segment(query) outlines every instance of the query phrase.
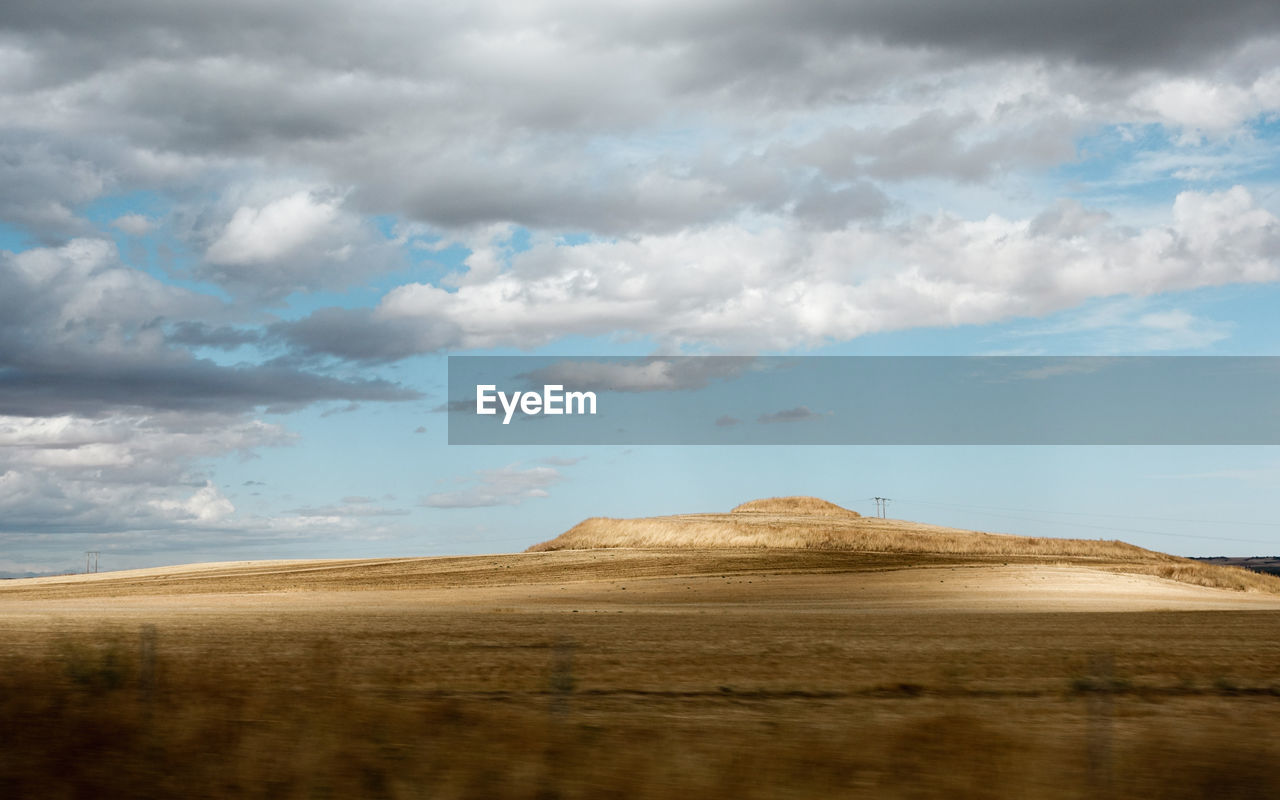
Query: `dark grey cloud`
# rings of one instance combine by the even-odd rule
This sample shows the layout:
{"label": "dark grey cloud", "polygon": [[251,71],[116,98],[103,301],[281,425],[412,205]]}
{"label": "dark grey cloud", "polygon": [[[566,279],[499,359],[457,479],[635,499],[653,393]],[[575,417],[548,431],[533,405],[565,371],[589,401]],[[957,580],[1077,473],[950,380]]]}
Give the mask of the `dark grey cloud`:
{"label": "dark grey cloud", "polygon": [[341,414],[352,413],[359,410],[361,408],[360,404],[353,402],[349,402],[345,404],[329,408],[324,411],[320,414],[321,419]]}
{"label": "dark grey cloud", "polygon": [[39,242],[61,241],[71,236],[88,232],[92,227],[78,216],[78,206],[100,195],[109,183],[102,165],[57,148],[48,142],[34,141],[28,136],[0,129],[0,218],[27,231]]}
{"label": "dark grey cloud", "polygon": [[805,421],[820,418],[825,414],[813,411],[806,406],[799,406],[792,408],[763,414],[758,417],[757,422],[764,424]]}
{"label": "dark grey cloud", "polygon": [[452,321],[425,319],[384,319],[376,317],[371,309],[322,308],[299,320],[276,323],[269,327],[270,335],[289,346],[292,350],[304,356],[332,355],[349,361],[374,364],[399,360],[418,353],[439,351],[462,344],[462,330]]}
{"label": "dark grey cloud", "polygon": [[715,425],[718,427],[729,427],[738,425],[742,423],[741,419],[728,415],[722,415],[715,420]]}
{"label": "dark grey cloud", "polygon": [[[359,507],[360,512],[303,516],[281,522],[234,518],[235,506],[210,479],[208,460],[232,454],[250,458],[259,448],[291,445],[297,438],[282,427],[252,418],[256,412],[288,411],[323,402],[347,405],[419,399],[417,391],[381,378],[340,376],[263,360],[269,346],[256,329],[227,322],[256,317],[208,295],[170,285],[122,262],[111,240],[81,236],[57,247],[33,247],[18,253],[0,252],[0,533],[57,535],[76,539],[165,531],[164,547],[190,545],[193,537],[215,533],[243,543],[254,537],[246,526],[262,531],[262,538],[297,538],[299,532],[333,528],[349,517],[398,515],[402,512]],[[196,356],[193,347],[248,348],[243,363],[231,365]]]}
{"label": "dark grey cloud", "polygon": [[[66,3],[7,2],[0,28],[13,53],[0,99],[0,217],[50,240],[86,231],[79,209],[108,191],[149,186],[187,192],[270,163],[279,173],[350,191],[340,206],[348,212],[396,214],[455,229],[505,220],[534,228],[620,235],[676,230],[757,213],[795,213],[825,227],[883,213],[886,183],[916,175],[980,181],[1007,162],[1062,153],[1063,127],[1048,114],[972,142],[928,117],[905,125],[894,135],[892,152],[866,141],[860,183],[849,185],[831,173],[815,184],[804,165],[781,162],[754,169],[741,155],[766,151],[776,138],[758,120],[855,109],[864,101],[910,99],[927,110],[969,65],[1006,63],[1049,70],[1047,92],[1086,105],[1125,95],[1156,71],[1184,75],[1227,62],[1243,86],[1275,59],[1239,55],[1245,45],[1280,34],[1280,9],[1262,0],[1049,3],[1014,0],[867,0],[797,4],[774,0],[593,10],[569,3],[531,3],[513,15],[505,4],[475,2],[464,9],[371,2],[354,14],[345,3],[175,5],[154,0],[101,4],[71,1]],[[227,208],[220,200],[188,234],[212,250],[196,274],[260,299],[323,288],[396,266],[351,215],[285,252],[217,244],[237,211],[261,212],[279,197]],[[328,238],[338,234],[354,243],[348,256]],[[690,125],[705,131],[698,139],[671,134]]]}
{"label": "dark grey cloud", "polygon": [[[456,399],[434,406],[431,410],[432,413],[462,412],[473,411],[476,407],[476,402],[473,397],[472,399]],[[421,432],[426,432],[424,427]]]}
{"label": "dark grey cloud", "polygon": [[[565,153],[548,153],[519,167],[519,175],[496,173],[483,152],[460,154],[432,167],[410,184],[396,175],[396,185],[372,186],[396,198],[396,204],[414,218],[446,228],[465,228],[473,225],[510,221],[529,228],[557,230],[587,230],[609,235],[677,229],[690,224],[706,224],[732,215],[744,205],[723,187],[699,180],[697,176],[641,171],[634,168],[612,170],[586,166],[568,149],[580,143],[565,141]],[[361,174],[344,174],[342,179],[361,180]]]}
{"label": "dark grey cloud", "polygon": [[[291,410],[322,401],[396,401],[417,399],[418,392],[381,379],[346,379],[270,364],[220,365],[174,345],[184,340],[206,344],[245,341],[237,330],[200,323],[199,316],[219,313],[219,305],[207,298],[163,284],[118,262],[113,245],[99,240],[77,240],[61,248],[37,248],[16,255],[0,253],[0,415],[41,416],[72,414],[93,417],[124,408],[207,413],[242,413],[256,409]],[[164,318],[195,317],[165,333]]]}
{"label": "dark grey cloud", "polygon": [[263,337],[261,330],[227,325],[211,325],[200,321],[178,321],[169,326],[168,341],[173,344],[190,347],[205,347],[223,350],[233,350],[244,346],[262,343]]}
{"label": "dark grey cloud", "polygon": [[[362,65],[385,72],[426,69],[444,59],[430,48],[410,49],[412,42],[446,45],[459,30],[500,30],[503,15],[529,21],[556,21],[566,37],[624,42],[645,48],[687,42],[724,59],[739,46],[752,45],[759,61],[772,70],[794,63],[810,42],[826,45],[848,38],[870,38],[899,44],[1002,53],[1037,53],[1117,65],[1191,57],[1206,50],[1218,50],[1280,27],[1280,13],[1266,0],[1222,0],[1211,5],[1187,0],[1140,0],[1119,5],[1095,0],[1067,4],[1016,0],[972,0],[962,3],[933,0],[829,0],[798,5],[780,0],[747,0],[735,3],[649,6],[618,10],[550,2],[526,4],[521,15],[511,15],[504,4],[476,3],[465,9],[368,3],[356,15],[342,2],[260,4],[236,1],[211,5],[176,5],[156,0],[111,3],[110,8],[87,0],[69,0],[54,6],[29,0],[7,2],[2,22],[5,30],[38,40],[84,40],[60,63],[46,66],[58,79],[110,66],[127,54],[164,58],[183,52],[198,57],[233,51],[260,58],[289,52],[299,61]],[[314,45],[308,49],[287,48],[301,39]],[[38,85],[39,75],[26,78]]]}
{"label": "dark grey cloud", "polygon": [[816,184],[799,197],[793,208],[794,214],[799,218],[827,229],[837,229],[845,227],[854,221],[882,216],[890,205],[890,200],[884,192],[867,181],[859,181],[850,185],[834,187],[825,182]]}
{"label": "dark grey cloud", "polygon": [[557,467],[572,466],[586,459],[588,456],[568,457],[563,457],[553,456],[539,459],[539,462],[550,466]]}
{"label": "dark grey cloud", "polygon": [[698,55],[725,64],[748,64],[749,53],[759,50],[762,72],[793,68],[804,59],[809,47],[835,48],[842,40],[870,40],[898,47],[931,49],[972,58],[1030,57],[1095,65],[1108,69],[1182,68],[1216,57],[1244,43],[1280,30],[1280,10],[1265,0],[1239,0],[1210,4],[1187,0],[1141,0],[1119,4],[1098,0],[1069,3],[1017,0],[826,0],[799,5],[773,0],[693,6],[642,20],[633,15],[619,15],[641,29],[635,36],[655,43],[678,38],[699,41]]}
{"label": "dark grey cloud", "polygon": [[117,409],[146,409],[200,412],[244,412],[265,407],[270,412],[290,411],[325,400],[402,401],[419,399],[419,392],[381,379],[357,380],[343,379],[269,366],[224,367],[207,360],[193,359],[184,363],[124,366],[103,365],[100,369],[12,368],[0,372],[0,413],[27,416],[70,414],[93,416]]}
{"label": "dark grey cloud", "polygon": [[941,0],[865,0],[848,4],[833,0],[797,10],[804,24],[828,26],[843,32],[857,31],[896,44],[942,48],[975,55],[1025,55],[1066,60],[1117,69],[1154,67],[1177,68],[1214,57],[1247,41],[1280,30],[1280,8],[1265,0],[1230,0],[1210,4],[1189,0],[1144,0],[1122,3],[1093,0],[1069,3],[1010,0],[980,0],[958,3]]}

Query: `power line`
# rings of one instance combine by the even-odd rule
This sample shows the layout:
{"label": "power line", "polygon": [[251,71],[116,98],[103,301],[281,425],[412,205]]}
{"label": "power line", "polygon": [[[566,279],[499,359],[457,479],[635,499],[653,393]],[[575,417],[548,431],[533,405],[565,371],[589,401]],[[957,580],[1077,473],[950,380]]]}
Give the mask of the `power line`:
{"label": "power line", "polygon": [[1048,514],[1091,517],[1164,521],[1197,524],[1224,525],[1236,525],[1266,527],[1280,527],[1280,522],[1269,522],[1226,520],[1221,519],[1209,520],[1154,516],[1117,514],[1102,512],[1086,512],[987,506],[959,503],[943,503],[909,500],[905,502],[927,505],[984,511],[989,510],[1039,514]]}
{"label": "power line", "polygon": [[[990,516],[1061,526],[1071,528],[1079,528],[1179,538],[1267,544],[1275,544],[1275,540],[1265,540],[1231,537],[1225,537],[1202,534],[1183,534],[1161,531],[1110,526],[1094,525],[1084,523],[1068,522],[984,511],[980,512]],[[900,501],[918,505],[965,510],[964,507],[950,504],[911,500]]]}

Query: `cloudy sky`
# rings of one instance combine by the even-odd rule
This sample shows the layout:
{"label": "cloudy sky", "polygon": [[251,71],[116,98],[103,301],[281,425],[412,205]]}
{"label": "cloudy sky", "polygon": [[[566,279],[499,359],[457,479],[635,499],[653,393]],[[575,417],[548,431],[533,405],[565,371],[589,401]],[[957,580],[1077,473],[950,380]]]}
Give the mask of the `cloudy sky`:
{"label": "cloudy sky", "polygon": [[71,569],[97,549],[104,568],[276,556],[405,555],[513,550],[554,535],[584,516],[713,510],[762,494],[814,493],[870,512],[872,494],[900,498],[893,515],[995,530],[1122,539],[1186,554],[1279,552],[1280,453],[1271,448],[449,448],[443,424],[447,354],[1280,354],[1280,5],[1266,0],[1081,2],[897,0],[585,3],[217,2],[6,2],[0,11],[0,574]]}

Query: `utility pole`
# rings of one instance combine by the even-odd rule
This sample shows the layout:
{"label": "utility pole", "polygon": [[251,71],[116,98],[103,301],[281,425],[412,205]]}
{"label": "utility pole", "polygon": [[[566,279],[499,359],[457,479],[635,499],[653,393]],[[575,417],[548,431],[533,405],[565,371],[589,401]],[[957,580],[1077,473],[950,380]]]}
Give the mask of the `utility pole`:
{"label": "utility pole", "polygon": [[877,516],[881,519],[886,517],[887,506],[890,501],[890,498],[882,497],[877,497],[871,498],[875,500],[877,507]]}
{"label": "utility pole", "polygon": [[86,551],[86,573],[98,573],[98,563],[99,551]]}

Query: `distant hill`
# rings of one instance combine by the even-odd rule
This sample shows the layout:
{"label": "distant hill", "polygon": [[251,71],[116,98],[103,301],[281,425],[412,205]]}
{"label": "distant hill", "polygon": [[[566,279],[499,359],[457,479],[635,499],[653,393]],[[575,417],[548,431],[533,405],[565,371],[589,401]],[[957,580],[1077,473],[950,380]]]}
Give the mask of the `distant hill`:
{"label": "distant hill", "polygon": [[1280,575],[1265,575],[1227,563],[1208,563],[1150,550],[1117,540],[1071,539],[1019,536],[959,529],[902,520],[867,517],[815,497],[782,497],[748,501],[727,512],[625,519],[592,517],[554,538],[530,547],[526,552],[622,548],[664,550],[764,549],[811,550],[1007,558],[1046,563],[1077,562],[1123,572],[1153,575],[1192,584],[1245,591],[1280,593]]}
{"label": "distant hill", "polygon": [[0,572],[0,580],[9,580],[53,576],[57,576],[73,574],[77,573],[64,570],[60,571],[40,572]]}
{"label": "distant hill", "polygon": [[1265,574],[1280,576],[1280,557],[1274,556],[1267,557],[1206,557],[1193,559],[1200,562],[1218,565],[1238,567]]}
{"label": "distant hill", "polygon": [[815,497],[783,497],[749,501],[727,513],[689,514],[635,519],[589,518],[557,537],[529,548],[529,552],[570,549],[628,548],[767,548],[996,555],[1033,555],[1156,561],[1183,560],[1118,541],[1042,538],[980,532],[901,520],[863,517],[854,511]]}
{"label": "distant hill", "polygon": [[730,513],[802,514],[806,515],[854,518],[861,517],[859,513],[819,498],[806,496],[791,496],[760,499],[746,502],[733,508]]}

